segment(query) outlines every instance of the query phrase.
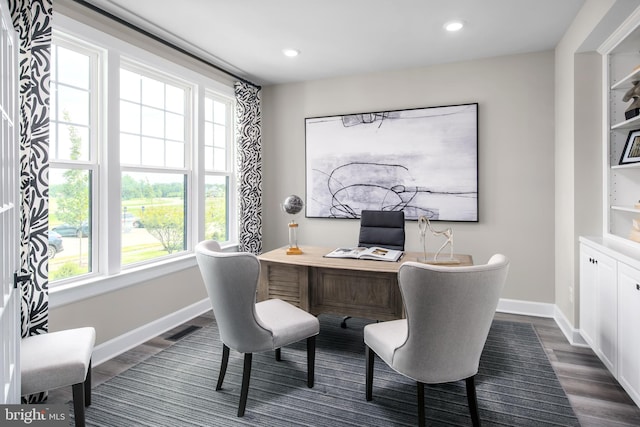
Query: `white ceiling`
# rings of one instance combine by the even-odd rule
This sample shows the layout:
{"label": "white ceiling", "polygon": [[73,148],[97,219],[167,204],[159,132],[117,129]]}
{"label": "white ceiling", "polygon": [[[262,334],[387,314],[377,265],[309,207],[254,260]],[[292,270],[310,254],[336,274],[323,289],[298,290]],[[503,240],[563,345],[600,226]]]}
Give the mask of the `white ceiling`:
{"label": "white ceiling", "polygon": [[[92,4],[181,47],[252,82],[263,85],[311,80],[370,72],[420,67],[429,65],[553,49],[561,38],[583,4],[584,0],[271,0],[88,0]],[[446,33],[442,24],[453,19],[463,20],[467,24],[459,33]],[[302,52],[297,58],[288,58],[281,53],[283,48],[295,48]]]}

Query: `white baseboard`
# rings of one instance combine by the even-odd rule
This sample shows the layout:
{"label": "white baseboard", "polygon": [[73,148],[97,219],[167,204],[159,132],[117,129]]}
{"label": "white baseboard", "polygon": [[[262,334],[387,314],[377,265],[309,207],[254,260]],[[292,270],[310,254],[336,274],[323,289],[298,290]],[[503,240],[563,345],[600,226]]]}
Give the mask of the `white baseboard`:
{"label": "white baseboard", "polygon": [[500,312],[514,314],[548,318],[554,318],[554,312],[555,304],[541,303],[507,299],[500,299],[498,304],[497,311]]}
{"label": "white baseboard", "polygon": [[575,329],[570,323],[562,311],[555,305],[555,311],[554,318],[556,322],[568,340],[571,345],[579,346],[584,347],[588,347],[588,345],[581,335],[578,329]]}
{"label": "white baseboard", "polygon": [[207,298],[200,301],[131,331],[96,346],[93,353],[92,362],[93,366],[97,366],[147,341],[208,311],[211,310],[211,301]]}
{"label": "white baseboard", "polygon": [[554,319],[556,323],[571,345],[580,346],[588,346],[582,337],[578,329],[574,328],[560,309],[555,304],[531,302],[525,301],[505,299],[500,299],[498,306],[497,311],[506,313],[539,317],[550,318]]}

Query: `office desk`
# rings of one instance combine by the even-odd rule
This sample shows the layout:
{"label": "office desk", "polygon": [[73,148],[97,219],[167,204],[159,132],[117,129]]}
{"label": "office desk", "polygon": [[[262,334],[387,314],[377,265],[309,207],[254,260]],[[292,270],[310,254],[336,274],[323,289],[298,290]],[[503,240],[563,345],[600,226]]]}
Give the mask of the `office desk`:
{"label": "office desk", "polygon": [[[261,269],[257,297],[258,301],[274,298],[282,299],[315,315],[328,313],[381,320],[389,320],[401,318],[403,309],[402,299],[397,280],[397,273],[401,265],[407,261],[415,261],[424,254],[420,252],[406,252],[399,262],[390,262],[322,257],[336,248],[304,246],[302,255],[286,255],[286,248],[280,248],[260,255]],[[461,261],[460,265],[472,265],[472,256],[456,254],[454,256]]]}

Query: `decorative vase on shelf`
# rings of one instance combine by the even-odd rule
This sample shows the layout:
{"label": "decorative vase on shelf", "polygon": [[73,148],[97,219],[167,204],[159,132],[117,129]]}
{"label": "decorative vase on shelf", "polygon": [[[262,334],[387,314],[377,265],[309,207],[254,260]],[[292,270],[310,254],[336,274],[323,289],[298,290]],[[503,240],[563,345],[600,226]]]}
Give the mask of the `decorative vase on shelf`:
{"label": "decorative vase on shelf", "polygon": [[632,88],[625,93],[623,97],[623,102],[632,101],[625,111],[625,119],[628,120],[637,116],[640,115],[640,81],[632,81]]}
{"label": "decorative vase on shelf", "polygon": [[[289,244],[286,253],[288,255],[299,255],[303,253],[301,249],[298,246],[297,237],[298,225],[293,218],[288,224]],[[303,208],[304,204],[301,198],[296,195],[291,195],[286,197],[282,204],[282,208],[287,214],[294,215],[298,214]]]}

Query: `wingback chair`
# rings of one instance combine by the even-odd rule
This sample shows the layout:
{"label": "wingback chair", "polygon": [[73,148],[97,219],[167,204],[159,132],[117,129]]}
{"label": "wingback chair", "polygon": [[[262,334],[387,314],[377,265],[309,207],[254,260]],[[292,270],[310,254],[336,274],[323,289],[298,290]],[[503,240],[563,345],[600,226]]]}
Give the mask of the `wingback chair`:
{"label": "wingback chair", "polygon": [[404,263],[399,269],[398,278],[407,319],[396,320],[367,325],[364,329],[364,339],[366,346],[366,400],[372,401],[374,353],[397,372],[417,382],[417,396],[419,426],[424,426],[424,384],[434,384],[465,380],[469,409],[474,427],[480,425],[474,378],[477,373],[480,359],[508,271],[509,261],[505,256],[498,254],[491,257],[487,264],[483,265],[462,267],[440,266],[409,262]]}
{"label": "wingback chair", "polygon": [[242,252],[226,253],[221,251],[218,243],[212,240],[199,242],[196,248],[197,260],[213,310],[223,346],[222,360],[216,390],[221,390],[228,362],[230,349],[244,354],[243,374],[239,407],[237,417],[243,417],[245,410],[251,371],[252,353],[275,350],[276,360],[281,361],[281,348],[306,338],[307,352],[307,386],[311,388],[314,384],[315,337],[319,332],[319,323],[316,317],[290,304],[278,299],[272,299],[256,303],[256,293],[260,269],[260,262],[254,254]]}

